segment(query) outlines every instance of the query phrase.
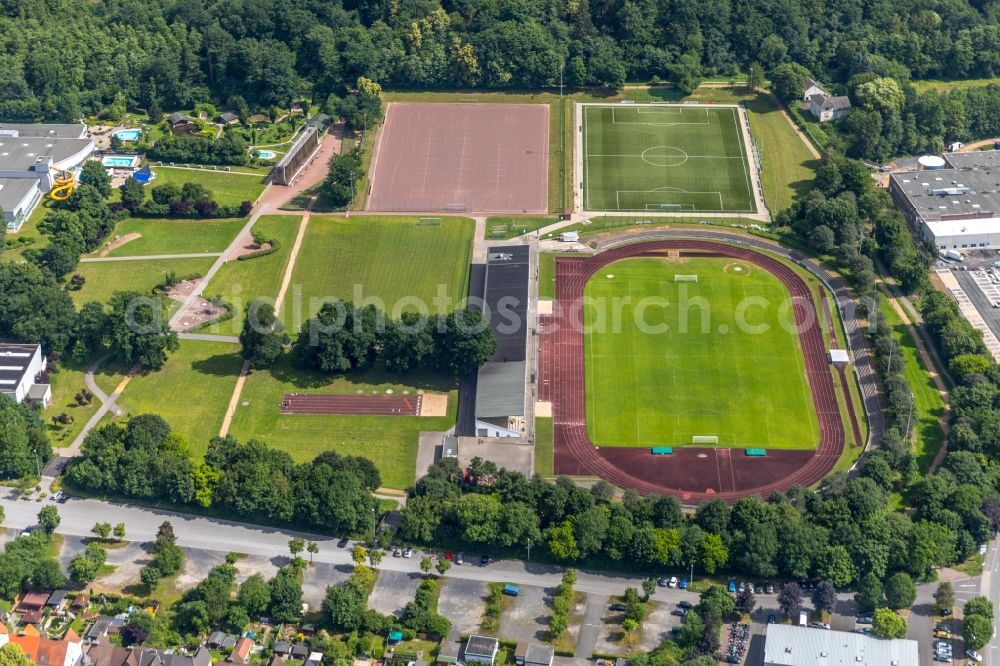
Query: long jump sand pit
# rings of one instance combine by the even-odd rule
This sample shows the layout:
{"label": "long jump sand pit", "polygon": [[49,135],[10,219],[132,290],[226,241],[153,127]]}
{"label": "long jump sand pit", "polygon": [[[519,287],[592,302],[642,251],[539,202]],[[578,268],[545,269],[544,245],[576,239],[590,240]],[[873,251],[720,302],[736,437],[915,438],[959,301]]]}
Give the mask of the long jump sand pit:
{"label": "long jump sand pit", "polygon": [[546,212],[547,206],[549,107],[543,104],[504,104],[390,103],[372,166],[372,186],[367,209],[382,212]]}

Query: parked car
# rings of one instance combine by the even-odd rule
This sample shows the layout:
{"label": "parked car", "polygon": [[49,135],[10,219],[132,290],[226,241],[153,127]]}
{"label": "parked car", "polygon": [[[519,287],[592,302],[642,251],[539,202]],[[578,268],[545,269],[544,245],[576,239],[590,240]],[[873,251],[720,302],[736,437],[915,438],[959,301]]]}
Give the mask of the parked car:
{"label": "parked car", "polygon": [[464,557],[462,553],[458,553],[455,557],[455,559],[454,563],[457,565],[462,565],[464,562]]}
{"label": "parked car", "polygon": [[349,540],[345,537],[338,541],[337,546],[339,548],[345,548],[348,544]]}
{"label": "parked car", "polygon": [[670,613],[673,615],[681,617],[684,617],[688,611],[685,609],[678,606]]}
{"label": "parked car", "polygon": [[774,594],[775,589],[774,585],[769,582],[768,582],[765,587],[766,593],[769,594]]}
{"label": "parked car", "polygon": [[505,584],[502,592],[506,595],[511,596],[519,596],[519,586],[511,584]]}
{"label": "parked car", "polygon": [[743,581],[741,581],[738,586],[738,591],[741,593],[745,591],[746,587],[746,583]]}
{"label": "parked car", "polygon": [[689,601],[685,600],[684,600],[677,602],[677,606],[682,608],[689,609],[693,608],[693,604]]}
{"label": "parked car", "polygon": [[623,612],[627,610],[626,604],[621,603],[612,603],[609,607],[610,611]]}
{"label": "parked car", "polygon": [[679,588],[685,591],[688,587],[688,580],[685,578],[681,578],[680,582],[679,583]]}
{"label": "parked car", "polygon": [[757,595],[763,594],[764,590],[763,585],[759,583],[755,585],[755,594],[759,594]]}
{"label": "parked car", "polygon": [[950,650],[952,646],[948,643],[943,641],[938,641],[934,644],[936,649],[946,649]]}
{"label": "parked car", "polygon": [[668,583],[668,579],[664,577],[660,577],[657,582],[658,586],[661,587],[666,587]]}
{"label": "parked car", "polygon": [[676,588],[678,585],[678,580],[676,576],[673,576],[669,579],[668,583],[668,587],[671,588]]}
{"label": "parked car", "polygon": [[479,563],[480,567],[484,567],[490,564],[490,558],[486,555],[482,556]]}
{"label": "parked car", "polygon": [[869,615],[859,615],[856,620],[858,624],[873,624],[873,616]]}
{"label": "parked car", "polygon": [[966,656],[978,663],[982,662],[982,656],[977,651],[969,649],[970,650],[966,650]]}
{"label": "parked car", "polygon": [[413,554],[413,552],[412,548],[405,548],[403,551],[403,557],[406,558],[412,558]]}
{"label": "parked car", "polygon": [[775,624],[777,621],[776,615],[772,613],[768,615],[767,619],[767,623],[770,624]]}
{"label": "parked car", "polygon": [[730,580],[728,584],[728,592],[730,593],[734,593],[738,590],[734,581]]}
{"label": "parked car", "polygon": [[397,547],[393,549],[392,556],[395,557],[401,557],[402,555],[402,549]]}

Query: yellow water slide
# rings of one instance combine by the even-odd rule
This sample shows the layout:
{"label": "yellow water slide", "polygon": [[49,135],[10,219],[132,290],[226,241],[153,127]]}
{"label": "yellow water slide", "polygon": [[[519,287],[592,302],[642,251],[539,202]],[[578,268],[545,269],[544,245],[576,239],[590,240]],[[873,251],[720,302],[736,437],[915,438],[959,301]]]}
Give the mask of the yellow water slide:
{"label": "yellow water slide", "polygon": [[76,176],[71,172],[59,169],[53,182],[53,186],[49,193],[49,198],[56,201],[63,201],[68,199],[73,193],[76,183]]}

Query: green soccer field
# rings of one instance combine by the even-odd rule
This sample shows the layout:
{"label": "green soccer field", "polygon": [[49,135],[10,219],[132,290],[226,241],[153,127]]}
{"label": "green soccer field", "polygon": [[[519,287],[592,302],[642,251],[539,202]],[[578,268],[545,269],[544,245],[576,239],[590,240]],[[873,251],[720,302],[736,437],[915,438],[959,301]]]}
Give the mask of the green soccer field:
{"label": "green soccer field", "polygon": [[748,156],[735,107],[641,105],[589,106],[583,106],[583,180],[584,209],[597,211],[685,212],[757,212],[752,191]]}
{"label": "green soccer field", "polygon": [[[796,336],[781,324],[789,292],[777,278],[754,265],[732,259],[712,258],[676,259],[629,258],[606,266],[585,286],[585,371],[588,433],[596,446],[690,446],[694,436],[717,436],[720,447],[783,449],[815,449],[820,434],[805,372],[804,358]],[[615,325],[615,299],[629,299]]]}

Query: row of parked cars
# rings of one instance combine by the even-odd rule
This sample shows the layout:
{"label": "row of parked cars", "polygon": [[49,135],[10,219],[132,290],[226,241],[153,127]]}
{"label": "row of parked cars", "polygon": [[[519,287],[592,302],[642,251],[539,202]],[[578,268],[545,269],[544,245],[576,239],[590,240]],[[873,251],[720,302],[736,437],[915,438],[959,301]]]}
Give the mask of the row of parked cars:
{"label": "row of parked cars", "polygon": [[[954,660],[953,647],[950,641],[953,636],[951,626],[945,623],[938,623],[934,629],[934,638],[937,639],[934,644],[934,660],[943,663],[950,663]],[[966,662],[965,666],[975,666],[982,661],[982,657],[976,650],[966,650],[965,654],[971,661]]]}
{"label": "row of parked cars", "polygon": [[748,588],[756,594],[775,594],[775,586],[769,582],[761,582],[755,583],[744,581],[738,581],[730,580],[728,584],[728,592],[733,593],[743,592]]}

